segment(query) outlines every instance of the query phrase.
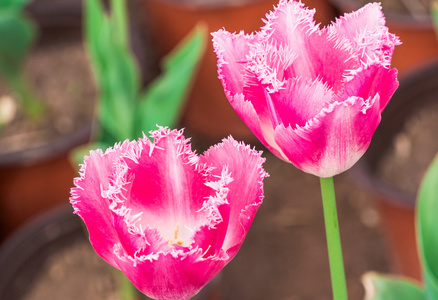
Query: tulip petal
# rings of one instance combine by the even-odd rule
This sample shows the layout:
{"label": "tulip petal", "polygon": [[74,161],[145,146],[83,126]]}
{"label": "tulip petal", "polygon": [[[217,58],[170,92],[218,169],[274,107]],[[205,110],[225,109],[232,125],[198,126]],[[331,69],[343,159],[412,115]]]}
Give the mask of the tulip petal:
{"label": "tulip petal", "polygon": [[242,92],[246,82],[248,74],[245,69],[245,63],[247,60],[247,55],[249,52],[250,45],[255,38],[255,35],[247,35],[242,32],[235,34],[230,33],[224,30],[220,30],[212,34],[214,50],[218,58],[218,76],[224,86],[227,97]]}
{"label": "tulip petal", "polygon": [[367,66],[376,63],[381,64],[387,68],[389,68],[394,50],[395,46],[400,44],[399,38],[393,34],[389,33],[388,29],[385,25],[385,19],[379,3],[369,3],[357,11],[347,14],[338,19],[335,23],[328,27],[327,30],[332,39],[337,40],[337,47],[348,49],[356,56]]}
{"label": "tulip petal", "polygon": [[[263,179],[268,176],[262,167],[265,159],[261,157],[261,153],[251,149],[250,147],[236,141],[230,137],[219,144],[212,147],[206,152],[201,160],[209,164],[225,165],[234,180],[228,185],[229,189],[228,200],[230,205],[228,223],[224,222],[218,225],[219,230],[226,230],[224,245],[224,249],[229,249],[227,253],[232,257],[236,254],[253,220],[255,213],[262,202],[263,196]],[[220,168],[213,169],[212,176],[219,176]]]}
{"label": "tulip petal", "polygon": [[[318,25],[314,21],[315,10],[310,10],[304,7],[303,3],[295,1],[290,1],[282,0],[274,11],[267,15],[266,26],[262,28],[259,39],[261,44],[266,48],[257,51],[267,56],[284,48],[289,50],[283,50],[277,55],[284,57],[284,53],[293,52],[296,59],[287,67],[287,70],[281,71],[276,68],[277,73],[284,73],[289,76],[285,78],[298,77],[302,77],[307,78],[312,81],[319,79],[330,86],[336,91],[340,88],[344,72],[347,70],[357,69],[360,65],[358,60],[351,60],[351,50],[336,46],[336,40],[332,38],[326,30],[320,30]],[[276,45],[272,51],[272,45]]]}
{"label": "tulip petal", "polygon": [[262,43],[265,39],[274,42],[279,45],[284,45],[294,51],[299,59],[294,62],[293,67],[295,72],[294,77],[298,74],[311,78],[315,78],[318,76],[316,68],[313,67],[313,60],[314,56],[313,49],[310,49],[311,43],[311,38],[313,35],[317,36],[318,27],[314,21],[314,17],[315,11],[304,8],[304,4],[300,2],[281,0],[273,12],[267,15],[266,25],[262,28],[261,37]]}
{"label": "tulip petal", "polygon": [[236,94],[230,101],[230,103],[237,113],[249,128],[260,141],[275,155],[285,160],[288,160],[280,148],[276,144],[274,138],[274,129],[270,115],[265,106],[265,113],[258,113],[255,109],[252,102],[246,100],[243,94]]}
{"label": "tulip petal", "polygon": [[155,136],[155,140],[153,144],[146,138],[140,143],[142,150],[134,157],[126,157],[124,161],[130,172],[119,180],[126,183],[129,177],[133,177],[129,189],[129,195],[126,199],[125,205],[131,209],[133,215],[142,213],[140,223],[145,229],[146,225],[159,229],[162,237],[173,240],[176,230],[179,225],[179,235],[186,239],[190,238],[190,231],[186,228],[197,228],[202,222],[202,217],[191,213],[202,207],[204,197],[214,192],[203,184],[202,173],[195,172],[197,157],[180,132],[174,131],[162,136],[161,132]]}
{"label": "tulip petal", "polygon": [[310,81],[303,78],[293,79],[288,80],[284,88],[271,95],[275,106],[283,124],[286,126],[299,127],[304,127],[307,121],[315,117],[322,109],[330,104],[334,95],[333,91],[325,84],[320,80]]}
{"label": "tulip petal", "polygon": [[322,110],[320,114],[306,124],[306,126],[295,129],[290,127],[280,126],[276,128],[275,137],[277,143],[283,150],[292,164],[304,171],[320,177],[330,177],[338,174],[351,167],[361,157],[368,147],[372,136],[380,121],[381,117],[379,111],[379,94],[372,99],[364,100],[353,96],[343,103],[336,102],[329,106],[329,108]]}
{"label": "tulip petal", "polygon": [[[76,187],[71,189],[71,196],[70,201],[74,209],[74,212],[82,218],[87,226],[90,237],[90,241],[94,248],[99,250],[99,255],[112,265],[117,266],[114,260],[112,250],[112,246],[118,239],[116,230],[112,226],[112,212],[108,209],[110,202],[107,198],[103,197],[102,190],[109,187],[113,168],[113,163],[116,159],[120,151],[128,147],[128,141],[120,145],[115,145],[114,149],[109,149],[104,153],[99,149],[90,153],[90,156],[85,158],[84,164],[81,168],[80,173],[81,177],[75,178],[74,183]],[[95,180],[88,180],[85,178],[95,178]]]}
{"label": "tulip petal", "polygon": [[379,93],[380,113],[382,113],[399,84],[397,80],[397,69],[388,69],[380,65],[372,65],[367,68],[363,69],[357,73],[352,79],[345,83],[343,91],[336,96],[339,102],[350,97],[355,96],[365,99],[372,97]]}
{"label": "tulip petal", "polygon": [[226,256],[219,256],[214,259],[203,259],[203,252],[199,249],[195,249],[190,252],[176,256],[170,253],[159,255],[155,260],[145,259],[139,255],[135,266],[130,260],[130,256],[125,256],[122,247],[115,251],[119,257],[120,268],[128,277],[137,288],[148,296],[155,299],[166,300],[188,300],[200,291],[207,281],[208,283],[225,265],[228,260]]}
{"label": "tulip petal", "polygon": [[[232,34],[224,30],[220,30],[212,34],[214,49],[218,57],[218,70],[219,78],[223,84],[226,96],[230,103],[237,113],[258,138],[266,145],[272,144],[268,141],[264,142],[264,137],[273,140],[273,131],[274,129],[269,111],[267,108],[265,98],[263,97],[264,91],[262,86],[255,75],[246,69],[247,56],[251,42],[256,37],[253,35],[246,35],[242,32],[238,34]],[[274,152],[280,154],[281,150],[273,149]]]}
{"label": "tulip petal", "polygon": [[[265,101],[260,101],[260,95],[263,95],[263,89],[255,74],[248,71],[246,67],[247,57],[251,43],[255,39],[255,35],[245,35],[242,31],[238,34],[232,34],[224,30],[219,30],[213,34],[213,43],[215,51],[218,57],[218,71],[219,77],[224,87],[225,93],[231,105],[236,109],[235,106],[241,108],[245,111],[249,110],[248,104],[242,107],[242,100],[239,95],[245,92],[245,101],[249,101],[259,117],[260,121],[264,125],[272,127],[270,119],[270,115],[267,109]],[[258,129],[255,125],[254,129]]]}

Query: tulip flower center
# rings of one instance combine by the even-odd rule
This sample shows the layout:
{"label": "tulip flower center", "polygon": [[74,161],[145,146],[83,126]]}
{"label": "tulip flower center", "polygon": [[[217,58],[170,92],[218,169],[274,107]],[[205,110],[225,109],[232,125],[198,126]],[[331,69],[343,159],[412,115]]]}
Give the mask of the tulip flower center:
{"label": "tulip flower center", "polygon": [[165,235],[169,245],[171,246],[175,245],[184,246],[189,246],[190,242],[193,232],[192,230],[185,226],[181,227],[179,223],[176,223],[175,227],[173,231],[173,237],[170,233],[170,235]]}
{"label": "tulip flower center", "polygon": [[169,239],[169,243],[170,245],[175,244],[177,244],[181,246],[183,245],[183,240],[182,242],[179,238],[178,240],[179,227],[179,223],[177,223],[175,228],[173,241]]}

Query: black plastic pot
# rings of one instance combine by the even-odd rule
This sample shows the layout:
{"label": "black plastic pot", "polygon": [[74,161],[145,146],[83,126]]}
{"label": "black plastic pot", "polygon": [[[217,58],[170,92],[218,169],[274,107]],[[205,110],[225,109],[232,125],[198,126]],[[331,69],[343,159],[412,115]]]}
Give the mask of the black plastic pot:
{"label": "black plastic pot", "polygon": [[85,234],[81,226],[79,218],[72,214],[73,210],[70,205],[61,207],[42,215],[38,218],[31,221],[21,228],[5,242],[0,249],[0,267],[2,271],[2,278],[0,281],[0,299],[18,300],[23,298],[31,286],[34,279],[43,267],[45,262],[55,253],[67,247],[80,239],[86,239]]}
{"label": "black plastic pot", "polygon": [[415,197],[409,195],[396,186],[386,182],[378,176],[377,170],[386,154],[392,148],[395,136],[404,128],[405,122],[417,113],[432,104],[438,103],[438,61],[433,64],[414,73],[402,80],[399,88],[383,113],[381,123],[377,129],[369,148],[363,157],[356,165],[353,170],[357,176],[358,181],[373,190],[380,213],[383,229],[390,252],[390,256],[394,263],[395,271],[417,279],[421,279],[421,273],[416,246],[415,229]]}

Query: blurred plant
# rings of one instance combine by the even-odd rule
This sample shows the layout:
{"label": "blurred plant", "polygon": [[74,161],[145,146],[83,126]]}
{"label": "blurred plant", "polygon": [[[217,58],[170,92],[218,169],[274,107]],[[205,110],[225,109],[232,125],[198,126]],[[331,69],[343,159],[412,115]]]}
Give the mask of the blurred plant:
{"label": "blurred plant", "polygon": [[98,104],[97,121],[94,141],[102,148],[106,148],[126,139],[132,140],[142,136],[142,133],[156,129],[156,124],[173,127],[177,121],[201,58],[204,52],[206,43],[206,28],[200,25],[171,53],[163,60],[163,74],[155,79],[143,92],[140,88],[140,78],[139,71],[129,47],[127,16],[125,0],[111,0],[112,15],[106,14],[100,0],[86,0],[85,5],[85,29],[87,47],[91,60],[100,94]]}
{"label": "blurred plant", "polygon": [[[33,91],[30,85],[26,80],[22,72],[24,59],[35,39],[36,33],[36,29],[33,23],[25,15],[23,11],[24,6],[31,0],[1,0],[0,5],[0,72],[8,84],[15,94],[14,97],[23,109],[25,114],[29,117],[34,118],[38,117],[44,111],[43,106]],[[2,103],[9,103],[9,97],[2,97]],[[0,128],[7,123],[0,120]],[[10,118],[4,118],[6,119],[10,121]]]}
{"label": "blurred plant", "polygon": [[434,300],[438,299],[438,257],[437,253],[438,247],[438,237],[436,216],[438,211],[438,155],[437,155],[428,170],[421,185],[417,200],[416,214],[417,240],[420,259],[422,263],[424,286],[419,283],[407,278],[383,275],[372,272],[365,274],[363,280],[366,292],[365,300]]}

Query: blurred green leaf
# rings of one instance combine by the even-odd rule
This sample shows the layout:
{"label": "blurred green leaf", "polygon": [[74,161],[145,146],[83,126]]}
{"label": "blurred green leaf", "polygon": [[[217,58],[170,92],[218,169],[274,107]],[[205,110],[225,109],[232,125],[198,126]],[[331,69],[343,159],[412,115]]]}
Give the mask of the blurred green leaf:
{"label": "blurred green leaf", "polygon": [[0,72],[10,87],[15,93],[14,98],[19,101],[27,116],[34,119],[38,118],[44,112],[44,108],[41,102],[31,86],[25,79],[22,73],[23,64],[26,56],[36,36],[36,29],[31,20],[26,17],[22,10],[24,6],[29,1],[25,0],[2,0],[0,7]]}
{"label": "blurred green leaf", "polygon": [[1,38],[0,45],[0,72],[5,76],[8,81],[10,81],[19,76],[22,66],[24,58],[30,48],[35,36],[35,28],[31,22],[23,16],[7,11],[0,10],[0,34]]}
{"label": "blurred green leaf", "polygon": [[105,13],[103,6],[99,0],[86,0],[86,17],[85,22],[87,46],[91,57],[91,61],[100,93],[98,117],[100,124],[103,128],[103,135],[112,137],[116,141],[134,138],[133,133],[133,123],[132,119],[134,114],[136,105],[135,101],[139,87],[139,72],[135,61],[129,49],[126,39],[120,36],[123,29],[119,28],[121,20],[113,18]]}
{"label": "blurred green leaf", "polygon": [[157,124],[163,126],[174,127],[178,119],[183,106],[183,103],[193,82],[195,74],[205,51],[207,30],[206,26],[200,24],[164,59],[163,66],[163,74],[154,80],[140,98],[137,113],[137,135],[155,129]]}
{"label": "blurred green leaf", "polygon": [[415,282],[411,280],[393,276],[383,275],[373,272],[369,272],[364,275],[363,280],[363,284],[365,288],[365,300],[425,300],[424,292],[421,289],[419,285]]}
{"label": "blurred green leaf", "polygon": [[21,11],[24,6],[28,4],[31,0],[1,0],[0,3],[0,10],[5,10],[7,9],[13,11]]}
{"label": "blurred green leaf", "polygon": [[423,265],[423,270],[425,281],[425,289],[426,299],[431,300],[438,299],[438,217],[438,155],[429,168],[422,182],[417,201],[417,231],[420,255]]}
{"label": "blurred green leaf", "polygon": [[128,30],[127,13],[126,9],[125,0],[111,0],[111,4],[114,23],[115,30],[116,30],[115,34],[118,43],[122,46],[129,46],[128,34]]}

